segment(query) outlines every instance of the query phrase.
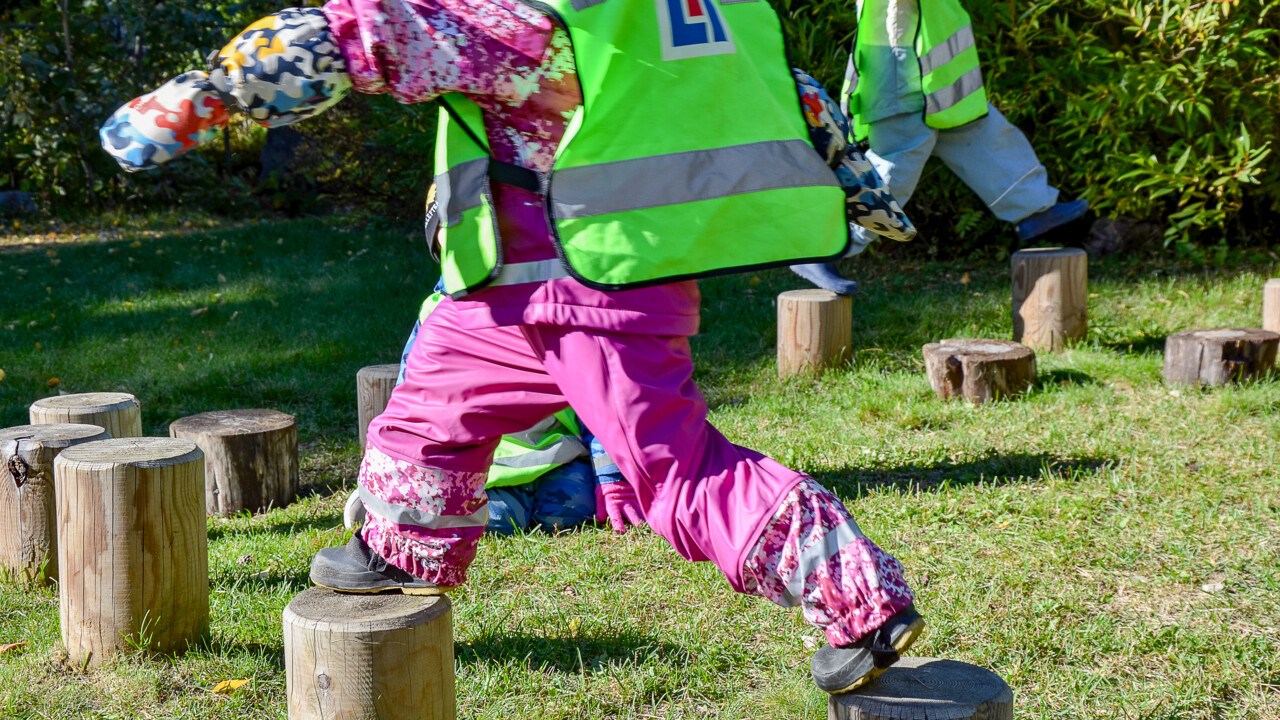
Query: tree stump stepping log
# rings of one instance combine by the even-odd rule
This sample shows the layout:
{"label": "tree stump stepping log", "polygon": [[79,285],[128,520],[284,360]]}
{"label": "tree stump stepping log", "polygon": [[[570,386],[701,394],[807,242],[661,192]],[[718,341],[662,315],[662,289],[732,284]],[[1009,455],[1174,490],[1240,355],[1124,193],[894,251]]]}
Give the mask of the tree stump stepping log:
{"label": "tree stump stepping log", "polygon": [[58,577],[57,534],[54,471],[54,460],[59,453],[73,445],[108,438],[106,431],[98,426],[82,424],[55,424],[51,425],[27,425],[0,429],[0,573],[10,574],[25,583],[56,581]]}
{"label": "tree stump stepping log", "polygon": [[946,339],[939,342],[925,345],[922,349],[929,381],[935,393],[942,399],[961,397],[978,404],[1022,394],[1034,384],[1037,375],[1035,354],[1032,350],[1015,342],[990,339]]}
{"label": "tree stump stepping log", "polygon": [[455,720],[456,709],[451,605],[446,596],[425,597],[397,594],[351,595],[313,587],[293,598],[283,615],[288,714],[289,720],[329,720],[336,717],[369,720]]}
{"label": "tree stump stepping log", "polygon": [[117,392],[92,392],[55,396],[41,399],[32,404],[29,410],[30,422],[37,425],[66,423],[95,425],[104,428],[112,438],[142,437],[140,404],[132,394]]}
{"label": "tree stump stepping log", "polygon": [[870,684],[851,693],[830,697],[828,720],[1013,720],[1013,701],[1011,689],[998,675],[986,669],[957,661],[905,656]]}
{"label": "tree stump stepping log", "polygon": [[777,297],[777,361],[779,377],[784,378],[845,363],[850,359],[852,351],[852,302],[851,297],[820,289],[803,289],[784,292]]}
{"label": "tree stump stepping log", "polygon": [[1016,251],[1012,257],[1012,299],[1013,339],[1035,350],[1061,351],[1068,345],[1085,337],[1087,330],[1087,252],[1077,248],[1040,248]]}
{"label": "tree stump stepping log", "polygon": [[270,409],[243,409],[206,412],[174,421],[169,427],[171,437],[191,440],[203,451],[205,464],[205,511],[211,515],[232,515],[245,510],[257,512],[289,504],[295,495],[298,479],[298,444],[295,418],[291,415]]}
{"label": "tree stump stepping log", "polygon": [[1215,386],[1257,378],[1269,373],[1275,365],[1280,338],[1280,333],[1258,329],[1232,328],[1188,330],[1171,335],[1166,339],[1163,375],[1166,382],[1179,384]]}
{"label": "tree stump stepping log", "polygon": [[1262,329],[1273,332],[1280,332],[1280,278],[1268,280],[1264,286]]}
{"label": "tree stump stepping log", "polygon": [[361,450],[366,446],[367,430],[371,421],[385,410],[398,378],[399,364],[384,364],[364,367],[357,374],[358,424],[358,437]]}
{"label": "tree stump stepping log", "polygon": [[95,665],[107,658],[139,645],[158,652],[181,651],[205,636],[209,619],[208,563],[202,454],[192,441],[166,438],[125,438],[85,443],[65,449],[55,460],[59,546],[61,634],[73,665]]}

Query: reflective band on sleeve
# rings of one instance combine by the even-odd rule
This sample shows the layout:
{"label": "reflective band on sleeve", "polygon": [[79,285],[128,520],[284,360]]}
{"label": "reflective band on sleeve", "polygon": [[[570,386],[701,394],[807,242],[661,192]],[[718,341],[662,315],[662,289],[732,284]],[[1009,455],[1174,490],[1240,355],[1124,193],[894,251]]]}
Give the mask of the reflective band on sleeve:
{"label": "reflective band on sleeve", "polygon": [[592,462],[593,468],[597,473],[608,470],[615,472],[619,472],[619,468],[606,451],[592,457]]}
{"label": "reflective band on sleeve", "polygon": [[368,511],[399,525],[408,525],[428,529],[437,529],[482,527],[487,524],[489,517],[488,504],[470,515],[457,516],[432,514],[419,509],[390,504],[374,495],[361,485],[359,489],[360,500]]}
{"label": "reflective band on sleeve", "polygon": [[806,579],[814,573],[816,569],[838,554],[845,546],[864,536],[855,520],[851,519],[832,529],[819,541],[802,550],[799,557],[795,571],[784,591],[781,604],[787,607],[799,606],[803,594]]}
{"label": "reflective band on sleeve", "polygon": [[963,27],[941,43],[935,46],[918,59],[922,77],[928,75],[952,60],[962,52],[974,46],[976,42],[971,24]]}
{"label": "reflective band on sleeve", "polygon": [[926,115],[932,115],[943,111],[957,104],[973,93],[983,88],[983,82],[980,68],[975,67],[951,84],[926,95],[925,97],[926,105],[925,111]]}
{"label": "reflective band on sleeve", "polygon": [[806,140],[791,139],[760,142],[715,149],[670,154],[557,170],[553,177],[551,190],[556,220],[568,220],[699,201],[777,189],[807,187],[838,186],[836,177]]}
{"label": "reflective band on sleeve", "polygon": [[534,282],[540,282],[571,277],[558,257],[546,260],[521,263],[504,264],[498,276],[490,285],[495,286],[513,285]]}
{"label": "reflective band on sleeve", "polygon": [[436,201],[442,212],[446,227],[453,226],[459,223],[464,212],[481,206],[485,180],[487,175],[488,158],[482,158],[462,163],[449,169],[447,173],[438,175],[434,179],[436,187]]}
{"label": "reflective band on sleeve", "polygon": [[515,455],[494,459],[493,464],[497,466],[516,468],[523,468],[543,466],[556,466],[563,465],[577,458],[587,454],[586,449],[580,441],[572,437],[566,437],[548,448],[537,450],[532,450]]}

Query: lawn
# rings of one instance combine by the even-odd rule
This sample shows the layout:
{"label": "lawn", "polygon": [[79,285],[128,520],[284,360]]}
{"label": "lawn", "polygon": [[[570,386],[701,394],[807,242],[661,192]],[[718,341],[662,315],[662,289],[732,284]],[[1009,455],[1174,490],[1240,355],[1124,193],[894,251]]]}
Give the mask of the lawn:
{"label": "lawn", "polygon": [[[693,348],[714,421],[729,437],[812,474],[842,495],[866,532],[903,561],[930,626],[915,652],[987,665],[1013,686],[1019,718],[1280,719],[1280,384],[1275,380],[1208,391],[1167,389],[1159,379],[1163,337],[1194,326],[1254,326],[1259,322],[1262,282],[1280,271],[1274,254],[1210,270],[1140,257],[1093,262],[1089,341],[1071,351],[1040,356],[1041,383],[1027,398],[981,407],[934,400],[923,374],[920,345],[945,337],[1009,336],[1007,262],[941,264],[874,256],[850,265],[865,286],[855,305],[855,357],[849,368],[779,384],[773,360],[774,295],[799,283],[784,270],[703,282],[704,327]],[[85,236],[27,235],[0,241],[0,427],[25,423],[28,403],[58,391],[124,390],[141,398],[146,432],[164,436],[172,419],[216,408],[273,407],[298,416],[304,489],[296,504],[266,514],[208,521],[213,628],[207,645],[177,658],[127,657],[86,673],[69,665],[59,647],[57,594],[0,583],[0,644],[29,643],[0,655],[0,718],[286,718],[280,612],[305,586],[310,555],[345,539],[339,511],[358,467],[354,373],[364,365],[394,361],[435,272],[415,228],[329,218],[206,227],[202,220],[161,231],[118,230]],[[807,661],[820,636],[794,612],[732,593],[712,566],[685,563],[652,532],[587,530],[484,539],[469,585],[454,594],[459,718],[552,719],[825,718],[825,698],[807,680]],[[231,695],[211,692],[217,682],[250,679]]]}

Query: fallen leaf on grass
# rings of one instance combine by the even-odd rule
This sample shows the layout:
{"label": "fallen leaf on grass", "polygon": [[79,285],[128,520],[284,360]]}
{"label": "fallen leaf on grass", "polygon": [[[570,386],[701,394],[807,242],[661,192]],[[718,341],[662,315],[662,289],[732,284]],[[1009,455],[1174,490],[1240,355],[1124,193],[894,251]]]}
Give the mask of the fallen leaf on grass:
{"label": "fallen leaf on grass", "polygon": [[220,682],[212,689],[212,693],[217,694],[229,694],[241,687],[248,684],[251,680],[247,679],[235,679],[233,680],[225,680]]}
{"label": "fallen leaf on grass", "polygon": [[28,645],[27,640],[3,645],[0,645],[0,654],[1,654],[20,649]]}

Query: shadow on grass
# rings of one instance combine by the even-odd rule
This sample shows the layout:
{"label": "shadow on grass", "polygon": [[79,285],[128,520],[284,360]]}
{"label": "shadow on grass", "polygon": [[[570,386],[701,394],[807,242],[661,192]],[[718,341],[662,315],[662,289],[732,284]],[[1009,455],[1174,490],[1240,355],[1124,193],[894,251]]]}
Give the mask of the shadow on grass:
{"label": "shadow on grass", "polygon": [[498,634],[487,634],[454,646],[457,663],[464,665],[520,660],[538,669],[575,674],[594,670],[603,665],[618,665],[641,666],[656,660],[682,668],[692,662],[686,649],[670,643],[656,641],[647,636],[625,633],[603,637],[550,637],[519,632]]}
{"label": "shadow on grass", "polygon": [[1092,376],[1079,371],[1067,369],[1059,369],[1040,373],[1037,380],[1039,387],[1044,388],[1095,385],[1100,383]]}
{"label": "shadow on grass", "polygon": [[978,484],[1001,485],[1036,481],[1051,474],[1073,477],[1093,473],[1113,465],[1116,460],[1108,458],[1064,458],[1041,453],[1029,454],[995,455],[968,462],[955,463],[947,461],[930,465],[906,465],[883,469],[854,469],[813,473],[816,480],[842,497],[857,498],[872,490],[889,489],[903,493],[928,492],[943,488]]}
{"label": "shadow on grass", "polygon": [[329,513],[320,516],[301,520],[282,520],[270,523],[243,525],[236,523],[228,523],[224,525],[218,525],[208,530],[208,537],[210,541],[218,540],[229,537],[262,535],[263,534],[291,535],[312,530],[326,531],[342,525],[341,514]]}

